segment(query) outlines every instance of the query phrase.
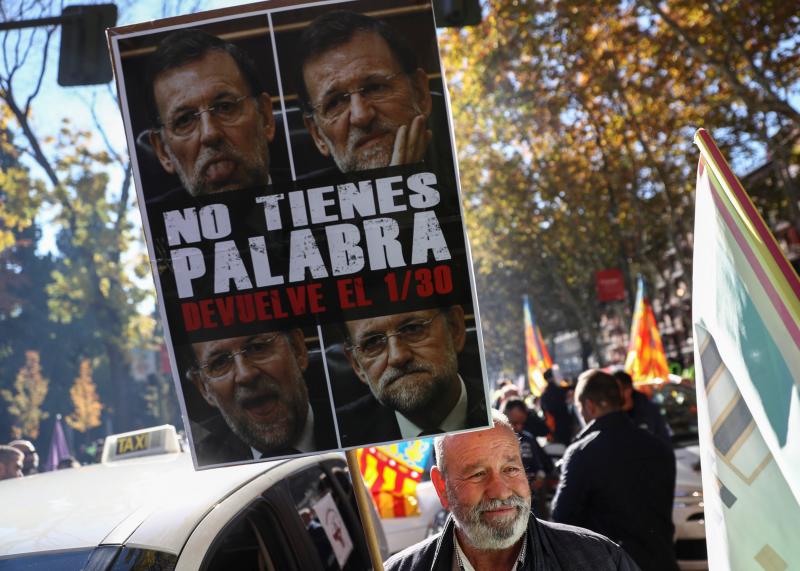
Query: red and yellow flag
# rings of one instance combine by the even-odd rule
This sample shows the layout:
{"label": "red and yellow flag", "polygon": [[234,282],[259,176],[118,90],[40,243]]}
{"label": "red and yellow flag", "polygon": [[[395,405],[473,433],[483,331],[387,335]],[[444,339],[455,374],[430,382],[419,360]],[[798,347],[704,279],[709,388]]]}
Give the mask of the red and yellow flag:
{"label": "red and yellow flag", "polygon": [[546,370],[552,367],[552,361],[542,337],[541,332],[534,319],[533,313],[531,309],[528,297],[524,297],[524,317],[526,350],[527,372],[528,380],[531,392],[536,396],[540,396],[547,384],[543,375]]}
{"label": "red and yellow flag", "polygon": [[629,346],[624,368],[631,376],[635,382],[644,382],[655,378],[668,379],[669,369],[652,306],[645,292],[645,286],[643,278],[639,275],[638,282],[636,304],[631,328]]}
{"label": "red and yellow flag", "polygon": [[391,445],[366,448],[357,450],[357,456],[361,472],[367,487],[370,491],[377,510],[381,518],[391,518],[421,515],[416,494],[416,488],[421,479],[432,450],[432,439],[423,439],[409,442],[403,442]]}

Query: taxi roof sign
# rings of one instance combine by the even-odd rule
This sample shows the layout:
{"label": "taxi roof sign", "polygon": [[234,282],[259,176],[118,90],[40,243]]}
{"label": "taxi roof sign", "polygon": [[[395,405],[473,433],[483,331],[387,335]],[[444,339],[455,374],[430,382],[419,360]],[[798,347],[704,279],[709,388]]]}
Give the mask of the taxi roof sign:
{"label": "taxi roof sign", "polygon": [[102,457],[102,463],[107,463],[146,456],[179,453],[181,449],[179,438],[174,425],[162,425],[160,426],[107,436],[105,440]]}

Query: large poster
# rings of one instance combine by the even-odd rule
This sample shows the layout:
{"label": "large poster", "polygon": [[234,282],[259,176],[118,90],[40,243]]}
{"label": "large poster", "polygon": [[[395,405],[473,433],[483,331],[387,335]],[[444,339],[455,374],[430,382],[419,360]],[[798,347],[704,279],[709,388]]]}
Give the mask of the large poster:
{"label": "large poster", "polygon": [[196,468],[405,440],[445,432],[489,426],[487,387],[469,251],[464,228],[448,110],[431,6],[417,1],[360,1],[305,4],[270,2],[111,29],[109,39],[143,221],[172,365]]}

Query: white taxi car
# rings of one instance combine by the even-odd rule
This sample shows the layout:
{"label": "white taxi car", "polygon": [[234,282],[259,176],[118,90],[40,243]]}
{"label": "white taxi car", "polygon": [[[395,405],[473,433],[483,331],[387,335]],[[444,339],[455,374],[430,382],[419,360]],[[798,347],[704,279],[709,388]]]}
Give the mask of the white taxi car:
{"label": "white taxi car", "polygon": [[[339,454],[323,454],[304,458],[195,471],[189,454],[182,450],[175,428],[166,426],[107,437],[101,464],[0,481],[0,571],[81,570],[91,571],[186,570],[252,570],[256,571],[367,570],[371,565],[344,457]],[[386,556],[385,539],[380,535]]]}

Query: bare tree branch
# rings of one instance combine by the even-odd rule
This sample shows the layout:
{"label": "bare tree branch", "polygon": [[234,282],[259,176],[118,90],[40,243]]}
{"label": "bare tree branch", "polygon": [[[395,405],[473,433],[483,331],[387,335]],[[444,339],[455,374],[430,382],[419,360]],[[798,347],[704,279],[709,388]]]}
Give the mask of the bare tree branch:
{"label": "bare tree branch", "polygon": [[25,109],[26,113],[30,111],[31,105],[33,100],[38,94],[41,88],[43,79],[47,65],[48,53],[49,45],[52,35],[56,28],[50,28],[47,32],[42,58],[42,63],[36,85],[33,91],[26,100]]}
{"label": "bare tree branch", "polygon": [[129,161],[121,155],[111,143],[106,130],[99,118],[97,114],[96,103],[96,94],[93,94],[91,102],[85,101],[86,104],[90,112],[94,126],[99,133],[106,147],[107,151],[114,161],[120,164],[123,168],[127,168]]}
{"label": "bare tree branch", "polygon": [[[93,95],[92,103],[86,102],[89,108],[95,128],[100,133],[108,152],[116,163],[118,163],[125,173],[121,187],[120,194],[116,207],[114,210],[116,218],[114,223],[115,231],[118,235],[123,231],[123,227],[127,213],[130,194],[130,188],[132,181],[132,173],[130,159],[126,156],[121,155],[111,143],[106,130],[99,118],[97,114],[96,105],[96,96]],[[112,255],[116,263],[120,262],[122,252],[117,249]]]}
{"label": "bare tree branch", "polygon": [[11,90],[8,90],[3,96],[4,101],[5,100],[23,131],[31,147],[32,153],[36,161],[44,170],[52,184],[57,187],[60,184],[58,178],[50,162],[44,153],[39,143],[37,136],[33,132],[25,112],[21,109],[14,98]]}

